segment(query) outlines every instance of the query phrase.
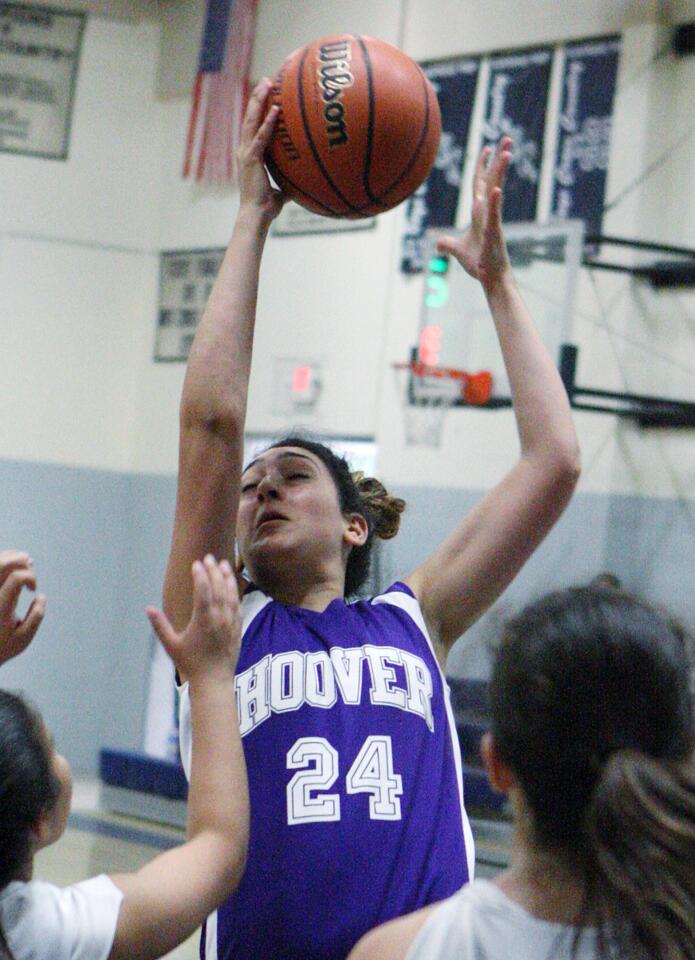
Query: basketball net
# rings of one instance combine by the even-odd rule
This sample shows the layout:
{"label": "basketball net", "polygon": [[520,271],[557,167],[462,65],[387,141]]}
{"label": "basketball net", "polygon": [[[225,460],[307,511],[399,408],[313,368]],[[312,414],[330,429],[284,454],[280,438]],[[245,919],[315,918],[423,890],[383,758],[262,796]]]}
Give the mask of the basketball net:
{"label": "basketball net", "polygon": [[442,428],[446,411],[455,405],[484,405],[489,401],[492,389],[492,376],[488,370],[472,373],[453,368],[431,367],[415,360],[408,362],[399,362],[393,364],[403,408],[405,437],[406,445],[438,448],[441,444]]}

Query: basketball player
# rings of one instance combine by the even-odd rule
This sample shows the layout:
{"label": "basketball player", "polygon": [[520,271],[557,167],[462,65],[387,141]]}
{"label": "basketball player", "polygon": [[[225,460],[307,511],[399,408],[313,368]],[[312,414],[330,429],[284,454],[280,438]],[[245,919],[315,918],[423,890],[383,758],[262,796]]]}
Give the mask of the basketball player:
{"label": "basketball player", "polygon": [[389,923],[365,936],[348,960],[584,960],[689,960],[695,956],[695,793],[689,663],[682,629],[623,591],[592,585],[559,592],[534,603],[507,626],[493,669],[491,684],[491,731],[483,739],[483,755],[492,784],[508,794],[514,811],[515,827],[511,866],[493,881],[477,880],[446,901]]}
{"label": "basketball player", "polygon": [[[248,789],[242,749],[234,707],[234,667],[240,644],[241,622],[237,587],[231,565],[208,556],[192,565],[193,603],[191,621],[181,633],[176,633],[160,611],[148,608],[149,621],[178,669],[189,671],[193,702],[194,756],[188,803],[187,842],[161,854],[135,873],[99,876],[62,888],[32,878],[35,853],[59,840],[67,825],[72,789],[71,770],[65,758],[58,754],[39,713],[18,695],[0,690],[0,957],[4,960],[154,960],[175,948],[197,928],[208,912],[234,890],[244,867],[248,836]],[[37,594],[23,618],[16,613],[21,590],[37,587],[32,562],[24,551],[0,551],[0,663],[20,653],[35,635],[45,610],[45,597]]]}
{"label": "basketball player", "polygon": [[[427,561],[379,597],[349,605],[344,600],[365,580],[372,537],[394,535],[402,505],[371,478],[353,478],[344,462],[325,447],[292,436],[271,447],[242,472],[243,437],[260,260],[268,230],[284,199],[269,183],[262,161],[278,112],[273,107],[264,119],[269,80],[257,86],[245,116],[240,153],[240,206],[232,236],[191,349],[180,409],[180,455],[176,516],[164,590],[164,607],[174,625],[185,623],[191,602],[187,573],[193,559],[208,552],[232,557],[236,547],[246,573],[242,646],[235,689],[249,775],[252,818],[248,868],[237,893],[207,921],[202,947],[205,960],[267,958],[280,960],[330,960],[344,957],[360,935],[376,922],[448,896],[473,876],[473,844],[463,805],[460,755],[442,667],[453,643],[501,593],[554,524],[569,501],[578,476],[577,445],[567,398],[558,374],[528,316],[512,278],[501,228],[502,185],[510,158],[509,139],[503,141],[488,171],[485,152],[476,171],[472,226],[463,238],[440,242],[485,289],[504,354],[515,403],[522,456],[505,478],[465,517]],[[181,689],[182,754],[186,765],[189,746],[186,682]]]}

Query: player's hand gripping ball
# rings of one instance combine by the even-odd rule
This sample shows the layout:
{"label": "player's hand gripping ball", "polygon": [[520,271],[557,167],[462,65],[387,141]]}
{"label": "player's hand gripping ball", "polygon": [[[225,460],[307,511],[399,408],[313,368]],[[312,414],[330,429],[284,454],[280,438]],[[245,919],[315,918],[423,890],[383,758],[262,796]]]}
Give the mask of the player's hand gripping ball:
{"label": "player's hand gripping ball", "polygon": [[267,166],[279,187],[291,198],[311,211],[331,217],[364,218],[390,210],[412,194],[428,175],[437,154],[441,129],[440,111],[435,91],[419,65],[396,47],[381,40],[359,35],[341,34],[317,40],[290,54],[276,75],[269,103],[281,107],[275,130],[266,155]]}

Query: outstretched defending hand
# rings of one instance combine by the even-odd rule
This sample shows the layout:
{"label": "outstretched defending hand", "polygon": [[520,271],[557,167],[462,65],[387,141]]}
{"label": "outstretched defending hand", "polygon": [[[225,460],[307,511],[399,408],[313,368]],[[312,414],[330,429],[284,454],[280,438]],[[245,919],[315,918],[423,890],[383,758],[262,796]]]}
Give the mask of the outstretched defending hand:
{"label": "outstretched defending hand", "polygon": [[239,655],[241,631],[241,620],[238,591],[235,577],[228,561],[224,560],[219,563],[209,554],[203,562],[195,561],[192,566],[193,588],[193,612],[187,627],[180,634],[174,630],[166,616],[159,610],[148,606],[146,613],[160,641],[180,672],[190,679],[213,672],[221,667],[228,671],[233,671]]}
{"label": "outstretched defending hand", "polygon": [[471,224],[461,237],[444,236],[437,242],[438,252],[453,255],[470,275],[479,281],[488,290],[511,271],[502,228],[503,187],[511,156],[511,138],[503,137],[499,143],[492,163],[488,165],[492,148],[486,146],[482,151],[477,164],[474,179]]}
{"label": "outstretched defending hand", "polygon": [[46,599],[43,594],[36,594],[23,620],[17,615],[16,608],[22,589],[36,590],[36,580],[31,560],[25,552],[14,550],[0,551],[0,665],[24,651],[28,646],[37,632],[45,613]]}
{"label": "outstretched defending hand", "polygon": [[264,156],[273,133],[279,112],[279,107],[275,104],[265,113],[266,104],[272,88],[272,82],[264,77],[256,86],[250,98],[242,124],[240,145],[238,150],[239,172],[240,206],[248,205],[262,207],[272,220],[279,213],[286,199],[285,195],[271,185],[264,163]]}

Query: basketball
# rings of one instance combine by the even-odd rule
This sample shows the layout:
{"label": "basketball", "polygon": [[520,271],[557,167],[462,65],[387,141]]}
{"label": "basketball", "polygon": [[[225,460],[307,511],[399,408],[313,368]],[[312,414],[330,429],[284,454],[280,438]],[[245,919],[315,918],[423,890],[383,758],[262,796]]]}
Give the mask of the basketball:
{"label": "basketball", "polygon": [[289,55],[275,76],[269,106],[277,104],[280,110],[273,136],[266,155],[267,168],[282,191],[302,206],[325,216],[358,219],[388,211],[412,194],[428,175],[437,154],[441,129],[440,111],[435,91],[419,65],[395,46],[367,36],[339,34],[314,41]]}

